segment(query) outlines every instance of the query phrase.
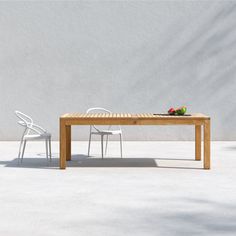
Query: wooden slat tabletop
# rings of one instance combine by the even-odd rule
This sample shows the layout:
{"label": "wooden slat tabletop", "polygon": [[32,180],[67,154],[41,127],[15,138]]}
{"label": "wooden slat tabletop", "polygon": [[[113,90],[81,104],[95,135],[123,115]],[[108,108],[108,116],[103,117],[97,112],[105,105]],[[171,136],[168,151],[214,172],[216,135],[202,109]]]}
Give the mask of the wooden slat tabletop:
{"label": "wooden slat tabletop", "polygon": [[210,117],[200,113],[190,114],[182,116],[177,116],[165,114],[161,114],[143,113],[134,114],[126,113],[111,113],[113,114],[105,113],[87,113],[89,114],[83,113],[67,113],[63,115],[62,114],[61,118],[70,118],[93,119],[125,119],[129,118],[142,119],[207,119]]}

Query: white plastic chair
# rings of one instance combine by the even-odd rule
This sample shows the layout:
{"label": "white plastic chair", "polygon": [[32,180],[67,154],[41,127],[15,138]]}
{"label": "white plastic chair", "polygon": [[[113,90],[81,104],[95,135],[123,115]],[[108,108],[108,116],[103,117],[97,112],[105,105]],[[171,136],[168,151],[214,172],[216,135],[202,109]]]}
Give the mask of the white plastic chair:
{"label": "white plastic chair", "polygon": [[21,157],[21,162],[22,162],[24,154],[25,148],[27,141],[44,140],[45,140],[46,150],[46,156],[48,160],[48,154],[49,152],[50,160],[51,162],[51,134],[49,133],[44,129],[40,126],[33,123],[33,119],[27,115],[19,111],[15,111],[16,116],[20,119],[17,123],[25,128],[21,138],[18,156],[18,160],[20,160]]}
{"label": "white plastic chair", "polygon": [[[122,131],[120,127],[121,126],[117,126],[120,128],[116,130],[112,130],[111,127],[113,126],[110,126],[106,129],[100,129],[96,126],[95,125],[91,125],[90,127],[90,131],[88,149],[88,157],[90,153],[90,151],[91,139],[92,135],[100,135],[101,137],[101,147],[102,159],[104,156],[103,144],[104,136],[106,136],[106,141],[105,156],[107,152],[108,140],[110,135],[119,135],[120,137],[120,147],[121,159],[122,157]],[[94,107],[96,108],[89,108],[86,113],[107,113],[112,114],[112,112],[106,109],[98,107]]]}

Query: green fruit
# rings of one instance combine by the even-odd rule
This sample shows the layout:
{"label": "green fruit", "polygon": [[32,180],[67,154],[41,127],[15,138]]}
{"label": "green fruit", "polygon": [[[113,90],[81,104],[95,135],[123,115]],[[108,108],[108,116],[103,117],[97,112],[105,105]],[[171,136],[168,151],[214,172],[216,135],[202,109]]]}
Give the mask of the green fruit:
{"label": "green fruit", "polygon": [[177,114],[180,115],[184,115],[186,113],[187,109],[184,105],[183,107],[178,108],[176,111]]}
{"label": "green fruit", "polygon": [[187,109],[184,105],[181,109],[182,113],[185,114],[187,110]]}
{"label": "green fruit", "polygon": [[178,110],[176,111],[177,115],[183,115],[183,112],[180,110]]}

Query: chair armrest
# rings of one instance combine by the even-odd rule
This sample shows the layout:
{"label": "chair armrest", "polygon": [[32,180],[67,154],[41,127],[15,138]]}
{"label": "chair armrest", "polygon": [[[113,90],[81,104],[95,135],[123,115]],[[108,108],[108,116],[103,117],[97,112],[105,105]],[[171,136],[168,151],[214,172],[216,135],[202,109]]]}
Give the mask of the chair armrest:
{"label": "chair armrest", "polygon": [[38,125],[34,124],[32,124],[32,127],[37,129],[45,133],[47,132],[45,129]]}
{"label": "chair armrest", "polygon": [[44,132],[41,131],[31,126],[27,126],[28,129],[31,130],[40,135],[44,133]]}

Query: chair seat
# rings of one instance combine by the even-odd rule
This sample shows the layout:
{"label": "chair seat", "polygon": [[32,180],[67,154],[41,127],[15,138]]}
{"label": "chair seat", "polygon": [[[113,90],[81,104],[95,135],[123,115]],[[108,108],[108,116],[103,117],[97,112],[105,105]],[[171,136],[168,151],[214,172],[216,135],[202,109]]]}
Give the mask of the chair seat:
{"label": "chair seat", "polygon": [[97,132],[91,132],[91,134],[94,134],[97,135],[95,134],[100,135],[111,135],[118,134],[122,134],[122,131],[120,130],[101,130]]}
{"label": "chair seat", "polygon": [[23,139],[26,140],[40,140],[44,139],[42,140],[48,139],[52,136],[51,135],[50,133],[45,133],[41,134],[31,134],[25,135]]}

